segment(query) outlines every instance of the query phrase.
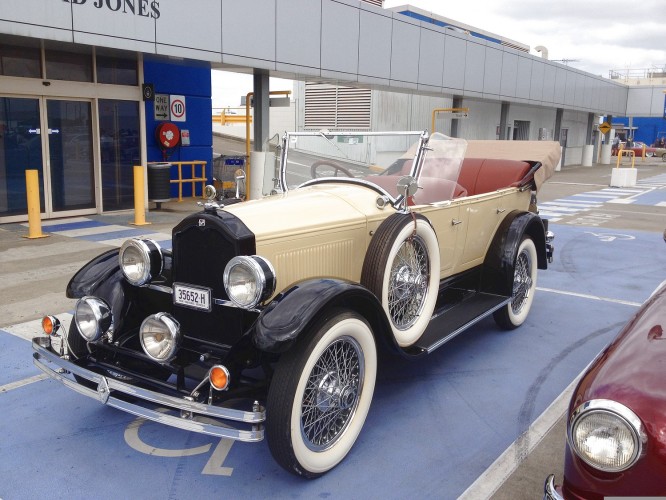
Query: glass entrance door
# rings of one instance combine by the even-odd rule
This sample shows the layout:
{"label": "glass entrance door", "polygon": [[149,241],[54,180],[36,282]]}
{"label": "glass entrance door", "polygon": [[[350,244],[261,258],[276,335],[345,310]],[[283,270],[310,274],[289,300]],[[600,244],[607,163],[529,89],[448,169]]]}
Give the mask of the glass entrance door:
{"label": "glass entrance door", "polygon": [[47,103],[47,127],[49,159],[49,205],[46,210],[53,213],[77,210],[96,209],[95,194],[92,114],[91,103],[86,101],[55,100],[49,99]]}
{"label": "glass entrance door", "polygon": [[29,169],[37,170],[39,174],[40,196],[40,206],[44,208],[42,133],[40,107],[40,100],[36,98],[18,98],[0,97],[0,221],[5,220],[9,217],[18,217],[27,216],[26,180],[25,171]]}
{"label": "glass entrance door", "polygon": [[90,101],[47,99],[43,97],[28,98],[0,97],[0,223],[27,220],[26,170],[31,169],[37,170],[39,175],[40,207],[44,218],[95,213],[97,207],[94,176],[92,106]]}

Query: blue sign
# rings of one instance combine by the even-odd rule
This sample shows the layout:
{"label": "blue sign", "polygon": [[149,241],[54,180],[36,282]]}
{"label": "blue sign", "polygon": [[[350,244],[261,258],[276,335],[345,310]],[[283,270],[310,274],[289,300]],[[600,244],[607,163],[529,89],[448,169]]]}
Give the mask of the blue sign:
{"label": "blue sign", "polygon": [[664,111],[663,118],[666,119],[666,96],[665,94],[664,101]]}

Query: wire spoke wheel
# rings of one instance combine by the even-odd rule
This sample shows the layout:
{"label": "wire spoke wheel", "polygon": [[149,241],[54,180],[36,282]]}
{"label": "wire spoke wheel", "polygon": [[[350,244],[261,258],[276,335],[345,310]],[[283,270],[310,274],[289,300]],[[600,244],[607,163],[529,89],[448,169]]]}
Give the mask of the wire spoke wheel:
{"label": "wire spoke wheel", "polygon": [[526,236],[521,242],[517,251],[514,267],[513,280],[510,302],[506,305],[494,312],[493,316],[496,322],[501,328],[509,330],[516,328],[522,324],[526,319],[530,311],[533,300],[536,287],[537,275],[537,254],[535,245],[532,239]]}
{"label": "wire spoke wheel", "polygon": [[363,265],[361,283],[371,291],[380,301],[390,325],[396,343],[402,347],[411,346],[421,337],[429,324],[437,300],[440,275],[440,261],[439,246],[434,229],[422,214],[398,214],[390,215],[381,225],[372,238]]}
{"label": "wire spoke wheel", "polygon": [[297,343],[280,358],[270,385],[267,402],[266,432],[269,448],[276,461],[289,472],[311,478],[319,476],[336,466],[347,455],[360,433],[368,413],[373,395],[377,368],[377,352],[373,333],[367,321],[355,312],[347,310],[332,310],[312,326],[310,334],[299,338]]}
{"label": "wire spoke wheel", "polygon": [[533,265],[530,254],[525,248],[518,256],[514,275],[514,279],[511,306],[515,315],[520,313],[530,297],[533,281],[530,273]]}
{"label": "wire spoke wheel", "polygon": [[388,294],[388,307],[391,319],[396,327],[403,330],[412,326],[421,313],[425,301],[430,272],[426,247],[422,239],[417,235],[404,241],[397,253],[391,267]]}
{"label": "wire spoke wheel", "polygon": [[336,442],[345,430],[358,405],[361,383],[364,373],[364,366],[359,344],[352,337],[342,337],[327,347],[317,361],[307,380],[302,403],[301,431],[308,448],[314,451],[324,450]]}

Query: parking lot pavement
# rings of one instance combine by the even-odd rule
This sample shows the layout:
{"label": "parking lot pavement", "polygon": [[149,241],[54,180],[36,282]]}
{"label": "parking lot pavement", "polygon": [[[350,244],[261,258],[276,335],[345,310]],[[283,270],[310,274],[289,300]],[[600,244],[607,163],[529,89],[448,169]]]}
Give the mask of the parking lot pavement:
{"label": "parking lot pavement", "polygon": [[[0,446],[0,498],[68,498],[129,496],[151,498],[232,496],[238,498],[274,497],[399,498],[410,496],[456,498],[467,491],[468,498],[539,498],[545,475],[560,472],[563,446],[562,409],[552,404],[614,335],[663,277],[666,259],[662,237],[666,192],[658,179],[664,168],[639,173],[655,187],[627,204],[605,202],[587,211],[562,217],[551,227],[557,234],[555,261],[546,272],[541,272],[532,313],[523,327],[510,333],[497,330],[489,319],[417,364],[388,358],[381,363],[376,395],[363,433],[346,461],[318,481],[304,481],[283,472],[273,462],[265,444],[230,443],[144,422],[68,390],[52,380],[43,380],[31,361],[31,349],[27,340],[38,327],[38,320],[45,312],[69,312],[73,304],[58,298],[79,263],[109,248],[106,240],[62,227],[50,238],[30,242],[19,237],[27,228],[17,225],[0,226],[0,351],[0,411],[8,416]],[[542,202],[604,189],[606,167],[559,171],[541,193]],[[149,232],[167,234],[183,213],[148,213]],[[127,213],[89,218],[113,226],[126,226]],[[593,225],[580,223],[586,217]]]}

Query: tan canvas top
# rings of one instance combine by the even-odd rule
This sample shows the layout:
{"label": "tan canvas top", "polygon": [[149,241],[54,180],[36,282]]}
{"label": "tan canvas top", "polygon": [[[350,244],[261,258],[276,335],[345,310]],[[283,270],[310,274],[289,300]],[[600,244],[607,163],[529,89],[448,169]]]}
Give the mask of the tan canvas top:
{"label": "tan canvas top", "polygon": [[543,165],[534,175],[537,190],[539,190],[542,184],[553,174],[561,156],[561,148],[559,143],[555,141],[511,141],[489,140],[468,140],[465,158],[507,159],[525,161],[538,161]]}

